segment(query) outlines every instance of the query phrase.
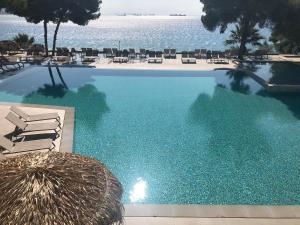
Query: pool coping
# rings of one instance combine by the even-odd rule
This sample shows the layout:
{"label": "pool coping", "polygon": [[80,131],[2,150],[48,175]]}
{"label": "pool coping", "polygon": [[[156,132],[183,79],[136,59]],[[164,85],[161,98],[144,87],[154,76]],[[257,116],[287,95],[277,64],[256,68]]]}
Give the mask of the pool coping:
{"label": "pool coping", "polygon": [[300,206],[290,206],[248,205],[181,205],[163,205],[131,204],[125,204],[125,217],[162,217],[185,218],[256,218],[263,219],[261,218],[276,219],[300,219]]}
{"label": "pool coping", "polygon": [[[276,84],[270,83],[264,79],[262,78],[257,74],[253,72],[249,71],[245,69],[240,69],[236,68],[231,70],[239,71],[247,73],[250,77],[266,89],[268,92],[273,93],[300,93],[300,85],[298,84],[294,85],[290,84]],[[265,62],[268,63],[283,63],[287,61],[269,61],[271,62]],[[294,62],[288,61],[288,62],[298,64],[300,63]],[[249,63],[253,63],[253,60],[252,62]],[[243,61],[246,62],[248,61]]]}
{"label": "pool coping", "polygon": [[300,91],[300,85],[281,84],[273,84],[268,82],[262,78],[258,75],[254,73],[249,71],[244,71],[246,72],[250,75],[252,79],[253,79],[258,83],[264,87],[268,92],[273,93],[299,93]]}
{"label": "pool coping", "polygon": [[70,153],[74,152],[73,151],[73,138],[74,134],[75,114],[75,109],[71,107],[66,107],[49,105],[31,104],[18,103],[8,102],[0,102],[0,105],[12,105],[24,107],[41,108],[64,110],[65,112],[62,134],[61,135],[61,139],[59,152]]}

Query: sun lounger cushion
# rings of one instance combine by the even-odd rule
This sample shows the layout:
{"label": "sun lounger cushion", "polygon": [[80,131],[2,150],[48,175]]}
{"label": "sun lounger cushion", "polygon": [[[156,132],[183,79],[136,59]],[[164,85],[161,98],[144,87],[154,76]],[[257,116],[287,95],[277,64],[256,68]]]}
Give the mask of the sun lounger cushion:
{"label": "sun lounger cushion", "polygon": [[1,147],[7,150],[11,150],[13,147],[13,142],[12,142],[8,139],[2,136],[0,136],[0,147]]}
{"label": "sun lounger cushion", "polygon": [[53,122],[49,123],[42,123],[28,124],[24,130],[25,131],[29,132],[32,131],[37,131],[52,130],[56,130],[54,129],[58,128],[59,123],[57,122]]}
{"label": "sun lounger cushion", "polygon": [[39,114],[29,115],[19,108],[15,106],[12,106],[10,109],[11,111],[15,113],[23,119],[26,121],[24,122],[37,121],[46,120],[55,119],[60,120],[58,113],[51,113]]}
{"label": "sun lounger cushion", "polygon": [[17,152],[21,152],[35,150],[49,149],[51,148],[53,144],[53,140],[51,139],[45,139],[43,140],[39,140],[29,141],[19,142],[15,143],[15,145],[12,151],[10,152],[14,153]]}
{"label": "sun lounger cushion", "polygon": [[149,58],[148,61],[148,63],[162,63],[163,61],[163,59],[161,58]]}
{"label": "sun lounger cushion", "polygon": [[10,112],[6,117],[6,119],[16,126],[18,128],[24,132],[40,131],[51,130],[56,130],[59,126],[60,125],[58,121],[47,123],[42,123],[28,124],[22,120],[12,113]]}
{"label": "sun lounger cushion", "polygon": [[196,58],[182,58],[182,63],[185,64],[196,64],[197,62]]}
{"label": "sun lounger cushion", "polygon": [[31,141],[17,142],[13,142],[6,138],[2,136],[0,136],[0,147],[1,147],[6,151],[2,152],[5,154],[10,153],[24,152],[27,151],[38,150],[47,149],[51,150],[55,145],[53,144],[53,140],[51,139],[35,140]]}
{"label": "sun lounger cushion", "polygon": [[19,128],[19,129],[24,130],[26,128],[27,124],[27,123],[18,118],[17,116],[12,113],[8,113],[8,114],[5,118],[10,122]]}

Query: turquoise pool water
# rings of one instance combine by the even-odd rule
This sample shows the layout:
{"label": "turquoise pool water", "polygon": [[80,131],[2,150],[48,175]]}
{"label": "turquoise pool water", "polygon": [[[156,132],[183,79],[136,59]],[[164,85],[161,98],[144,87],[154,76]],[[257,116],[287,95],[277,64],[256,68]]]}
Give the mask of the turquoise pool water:
{"label": "turquoise pool water", "polygon": [[67,106],[76,107],[76,117],[74,147],[76,153],[94,157],[104,162],[121,181],[125,190],[124,203],[185,204],[248,204],[293,205],[300,204],[300,95],[280,95],[270,96],[254,81],[242,73],[223,71],[198,72],[107,70],[83,69],[35,67],[28,69],[13,77],[0,82],[0,101],[5,101]]}

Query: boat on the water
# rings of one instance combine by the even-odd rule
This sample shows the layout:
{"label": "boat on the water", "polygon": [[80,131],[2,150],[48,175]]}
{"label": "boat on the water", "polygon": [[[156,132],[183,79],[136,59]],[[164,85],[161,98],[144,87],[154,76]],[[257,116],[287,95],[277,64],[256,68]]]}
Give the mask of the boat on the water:
{"label": "boat on the water", "polygon": [[170,16],[188,16],[185,14],[170,14]]}

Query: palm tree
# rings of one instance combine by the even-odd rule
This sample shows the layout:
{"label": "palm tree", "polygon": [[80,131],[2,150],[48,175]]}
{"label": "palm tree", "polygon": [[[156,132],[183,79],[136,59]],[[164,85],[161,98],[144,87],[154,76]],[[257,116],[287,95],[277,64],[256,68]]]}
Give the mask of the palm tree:
{"label": "palm tree", "polygon": [[257,29],[255,25],[244,26],[241,22],[235,26],[235,30],[231,31],[230,39],[229,39],[225,41],[225,45],[235,45],[239,44],[240,45],[239,50],[239,59],[243,59],[243,55],[247,52],[246,44],[250,44],[253,46],[259,46],[261,45],[260,41],[265,38],[259,34],[259,29]]}
{"label": "palm tree", "polygon": [[24,33],[19,33],[18,35],[13,38],[13,39],[21,48],[26,49],[30,47],[34,42],[35,41],[34,37],[28,37],[30,36]]}

